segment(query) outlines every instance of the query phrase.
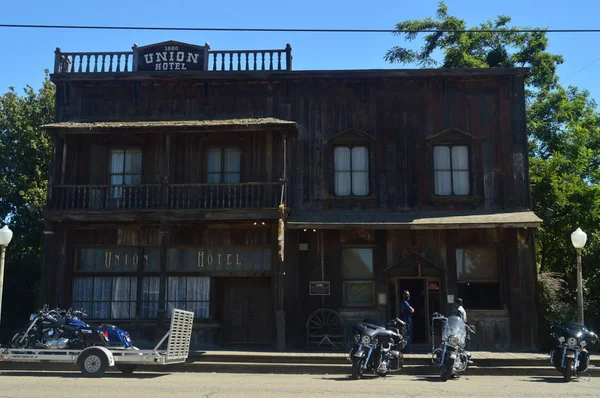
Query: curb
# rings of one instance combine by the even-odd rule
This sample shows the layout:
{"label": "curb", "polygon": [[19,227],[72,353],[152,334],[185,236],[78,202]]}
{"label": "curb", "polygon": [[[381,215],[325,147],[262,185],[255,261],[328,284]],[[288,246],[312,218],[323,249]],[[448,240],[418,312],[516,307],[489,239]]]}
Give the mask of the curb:
{"label": "curb", "polygon": [[[338,354],[322,354],[290,356],[275,356],[255,354],[246,354],[240,355],[217,353],[200,354],[190,355],[189,361],[198,364],[209,362],[212,363],[242,363],[265,364],[311,364],[316,366],[329,365],[344,365],[349,363],[347,354],[342,355]],[[543,367],[551,366],[549,360],[544,358],[529,359],[523,358],[479,358],[474,354],[473,359],[474,365],[480,367]],[[421,356],[416,358],[409,355],[404,356],[404,364],[408,366],[431,366],[431,361],[430,357],[424,358]],[[600,361],[592,359],[590,363],[600,368]]]}
{"label": "curb", "polygon": [[[276,364],[240,362],[208,362],[177,364],[161,366],[141,365],[137,366],[137,372],[182,373],[227,373],[260,374],[337,375],[349,375],[351,370],[350,363],[335,365],[325,365],[282,363]],[[560,376],[559,372],[549,365],[543,367],[531,366],[496,366],[492,367],[478,366],[471,366],[462,376],[493,376],[497,375],[506,376]],[[45,363],[0,363],[0,375],[5,371],[40,372],[72,372],[74,377],[81,376],[79,371],[73,364]],[[434,376],[439,375],[439,370],[432,365],[405,365],[401,371],[390,373],[391,377],[398,375],[411,375]],[[592,368],[584,375],[599,374],[599,368]],[[120,374],[118,370],[113,368],[108,372]]]}

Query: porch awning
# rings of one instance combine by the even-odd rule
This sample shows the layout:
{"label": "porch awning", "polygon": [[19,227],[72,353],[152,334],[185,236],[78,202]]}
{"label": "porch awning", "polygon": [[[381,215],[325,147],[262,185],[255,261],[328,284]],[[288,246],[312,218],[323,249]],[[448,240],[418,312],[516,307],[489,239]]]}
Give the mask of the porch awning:
{"label": "porch awning", "polygon": [[396,212],[368,211],[363,212],[292,212],[287,221],[288,228],[293,229],[313,228],[324,229],[407,229],[415,230],[420,229],[460,229],[483,228],[535,228],[541,226],[542,220],[531,211],[497,212],[458,211],[454,212],[408,212],[404,213]]}
{"label": "porch awning", "polygon": [[184,120],[140,121],[115,121],[93,122],[60,122],[43,125],[42,128],[53,130],[61,130],[66,133],[96,133],[120,131],[151,132],[162,132],[166,130],[172,130],[194,132],[233,131],[241,131],[262,130],[266,129],[292,132],[296,132],[297,128],[297,122],[271,118],[237,118],[235,119]]}

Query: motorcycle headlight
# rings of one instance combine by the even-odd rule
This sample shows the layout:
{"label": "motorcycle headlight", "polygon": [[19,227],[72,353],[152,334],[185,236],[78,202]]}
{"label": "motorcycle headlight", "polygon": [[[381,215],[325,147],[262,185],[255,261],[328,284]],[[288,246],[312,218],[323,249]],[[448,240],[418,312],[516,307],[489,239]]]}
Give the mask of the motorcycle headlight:
{"label": "motorcycle headlight", "polygon": [[458,345],[459,340],[458,337],[454,336],[451,336],[449,339],[449,341],[450,345],[454,345],[454,346]]}
{"label": "motorcycle headlight", "polygon": [[580,342],[580,345],[583,349],[587,344],[587,342],[583,340]]}
{"label": "motorcycle headlight", "polygon": [[361,343],[365,345],[366,345],[370,344],[371,340],[370,336],[366,335],[363,335],[361,339]]}
{"label": "motorcycle headlight", "polygon": [[570,347],[575,347],[577,344],[577,339],[573,337],[569,337],[567,341],[567,345]]}
{"label": "motorcycle headlight", "polygon": [[558,338],[558,340],[560,343],[564,343],[565,341],[565,337],[561,336]]}
{"label": "motorcycle headlight", "polygon": [[32,321],[37,318],[37,314],[33,313],[35,314],[31,314],[29,320],[30,321]]}

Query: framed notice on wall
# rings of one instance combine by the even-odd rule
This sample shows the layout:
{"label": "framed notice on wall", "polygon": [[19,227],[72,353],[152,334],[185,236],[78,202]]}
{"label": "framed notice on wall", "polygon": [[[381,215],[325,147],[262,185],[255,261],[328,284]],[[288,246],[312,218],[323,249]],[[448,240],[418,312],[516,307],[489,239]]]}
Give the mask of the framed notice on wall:
{"label": "framed notice on wall", "polygon": [[330,281],[310,281],[309,284],[309,294],[312,295],[330,295]]}

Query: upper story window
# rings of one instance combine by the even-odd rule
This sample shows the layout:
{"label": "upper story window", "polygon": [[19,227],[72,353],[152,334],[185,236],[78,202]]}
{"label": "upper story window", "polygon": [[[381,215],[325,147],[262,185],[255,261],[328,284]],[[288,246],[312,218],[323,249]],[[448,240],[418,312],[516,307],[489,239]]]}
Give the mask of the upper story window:
{"label": "upper story window", "polygon": [[110,152],[111,159],[110,168],[110,173],[111,197],[118,198],[123,195],[122,185],[135,185],[141,183],[142,171],[142,153],[140,149],[115,149]]}
{"label": "upper story window", "polygon": [[206,181],[210,184],[216,184],[223,183],[230,184],[239,183],[241,180],[241,149],[234,147],[214,147],[208,149],[206,153],[207,164],[206,167]]}
{"label": "upper story window", "polygon": [[369,194],[369,152],[367,146],[337,146],[334,151],[334,191],[336,196],[365,196]]}
{"label": "upper story window", "polygon": [[469,150],[467,145],[436,145],[434,148],[434,169],[435,191],[435,195],[467,195],[470,193],[469,172]]}

